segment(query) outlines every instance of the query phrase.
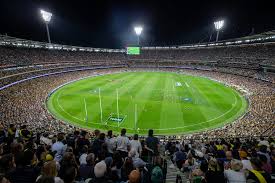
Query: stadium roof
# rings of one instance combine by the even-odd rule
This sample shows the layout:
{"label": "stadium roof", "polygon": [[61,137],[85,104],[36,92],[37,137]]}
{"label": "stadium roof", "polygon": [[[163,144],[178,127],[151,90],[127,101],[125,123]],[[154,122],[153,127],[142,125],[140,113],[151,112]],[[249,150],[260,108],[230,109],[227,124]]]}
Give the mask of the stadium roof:
{"label": "stadium roof", "polygon": [[66,45],[56,44],[52,44],[44,42],[34,41],[25,39],[17,38],[5,35],[0,35],[0,45],[12,46],[30,48],[41,48],[58,50],[77,51],[99,52],[125,52],[125,50],[123,49],[113,49],[97,48],[85,47]]}
{"label": "stadium roof", "polygon": [[[124,49],[113,49],[97,48],[85,47],[66,45],[56,44],[52,44],[48,43],[17,38],[5,35],[0,35],[0,45],[13,46],[29,48],[41,48],[57,50],[77,51],[98,52],[102,52],[119,53],[117,52],[123,53],[127,51]],[[203,47],[212,47],[221,46],[236,45],[240,45],[258,43],[274,42],[275,40],[275,30],[271,30],[273,31],[264,32],[264,33],[247,36],[239,38],[231,39],[215,42],[200,43],[194,44],[178,45],[161,47],[157,46],[151,47],[142,47],[142,49],[180,49],[196,48]]]}
{"label": "stadium roof", "polygon": [[189,48],[208,47],[222,46],[235,45],[239,45],[248,44],[259,43],[274,42],[275,40],[275,30],[271,30],[273,31],[270,31],[258,34],[252,35],[247,36],[233,39],[223,40],[216,42],[199,43],[195,44],[177,45],[173,46],[161,47],[143,47],[143,49],[164,49],[185,48]]}

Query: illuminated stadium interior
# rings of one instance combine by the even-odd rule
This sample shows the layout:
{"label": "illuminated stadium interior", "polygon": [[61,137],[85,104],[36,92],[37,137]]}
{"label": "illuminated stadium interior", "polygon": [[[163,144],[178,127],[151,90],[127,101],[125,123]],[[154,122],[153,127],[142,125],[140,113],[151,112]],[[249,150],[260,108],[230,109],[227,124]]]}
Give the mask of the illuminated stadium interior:
{"label": "illuminated stadium interior", "polygon": [[[57,41],[65,35],[62,31],[77,32],[77,29],[65,30],[53,24],[62,21],[61,15],[54,9],[39,7],[38,12],[44,39],[37,39],[34,29],[34,38],[14,33],[6,34],[0,30],[0,181],[16,182],[58,182],[113,182],[128,183],[193,182],[198,179],[202,182],[222,181],[233,182],[230,172],[244,182],[252,180],[264,183],[274,181],[275,140],[275,30],[271,29],[256,33],[242,34],[237,37],[229,36],[233,20],[223,16],[213,18],[208,26],[211,33],[199,41],[188,42],[181,44],[170,44],[168,36],[163,39],[164,44],[154,44],[164,33],[145,21],[133,21],[129,29],[116,36],[127,40],[123,47],[110,43],[110,47],[94,46],[98,41],[87,46],[91,38],[81,39],[89,34],[79,34],[79,41]],[[75,27],[90,26],[81,24],[75,17],[72,21]],[[112,27],[121,28],[123,21],[119,26],[114,23],[120,15],[114,15]],[[96,29],[100,41],[104,38],[104,33]],[[55,175],[48,175],[47,169],[53,171]],[[176,39],[188,39],[180,34]],[[95,21],[95,27],[102,25]],[[105,44],[110,40],[107,34]],[[114,30],[109,31],[113,34],[118,33]],[[77,36],[71,39],[78,40]]]}

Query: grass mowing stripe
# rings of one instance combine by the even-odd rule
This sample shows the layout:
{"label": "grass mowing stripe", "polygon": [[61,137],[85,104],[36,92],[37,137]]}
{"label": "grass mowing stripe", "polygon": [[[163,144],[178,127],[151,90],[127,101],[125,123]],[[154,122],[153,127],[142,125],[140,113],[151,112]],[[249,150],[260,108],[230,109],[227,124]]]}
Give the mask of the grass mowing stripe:
{"label": "grass mowing stripe", "polygon": [[[90,104],[91,97],[92,98],[93,98],[95,102],[94,101],[94,105],[96,105],[96,104],[98,105],[94,107],[93,105],[88,105],[90,106],[88,107],[93,109],[93,112],[95,112],[100,115],[99,110],[98,98],[98,94],[94,95],[90,95],[89,93],[90,89],[89,86],[90,87],[88,84],[89,87],[87,87],[86,85],[86,91],[85,95],[88,95],[86,94],[87,92],[89,96],[86,96],[87,98],[86,102],[89,104]],[[81,107],[76,106],[72,105],[74,106],[71,105],[71,100],[64,100],[64,103],[60,104],[63,106],[67,106],[65,107],[69,108],[65,110],[67,111],[69,109],[75,109],[72,113],[73,113],[73,116],[75,116],[80,113],[78,112],[77,114],[77,110],[81,110]],[[103,85],[106,89],[105,85],[109,85],[108,86],[108,87],[112,87],[114,85],[113,83],[109,84],[105,82],[104,82],[101,84],[96,86],[96,88],[99,87],[103,87]],[[121,79],[123,77],[131,77],[132,75],[118,75],[114,78],[119,79]],[[82,86],[83,84],[81,82],[79,83],[74,83],[76,88],[79,88],[80,83]],[[77,95],[80,97],[83,96],[83,89],[81,89],[82,93]],[[88,123],[93,120],[93,119],[88,118]],[[101,121],[98,119],[94,119],[95,122],[96,121]],[[74,91],[75,93],[79,93],[80,92]],[[91,116],[91,113],[89,113],[89,116]],[[85,122],[81,122],[79,123],[83,123]],[[80,118],[82,118],[81,116]]]}
{"label": "grass mowing stripe", "polygon": [[[244,113],[247,104],[245,100],[238,92],[219,83],[204,78],[165,72],[133,72],[125,73],[119,73],[89,78],[66,85],[53,93],[48,101],[49,110],[58,118],[82,127],[106,129],[111,129],[115,131],[120,131],[116,126],[117,122],[111,122],[106,126],[99,123],[93,123],[95,118],[97,122],[100,118],[97,88],[101,86],[103,102],[107,105],[104,111],[104,116],[108,117],[111,112],[116,112],[116,88],[119,88],[119,106],[121,115],[127,115],[126,120],[122,123],[120,127],[126,127],[129,133],[137,133],[134,129],[134,103],[138,103],[138,126],[141,130],[137,132],[141,134],[146,134],[149,128],[155,129],[155,134],[167,134],[186,133],[203,129],[216,127],[233,120],[240,115]],[[81,120],[76,119],[66,113],[58,106],[57,99],[61,92],[60,101],[65,109],[73,114],[76,114]],[[94,115],[89,116],[89,124],[84,123],[85,113],[83,101],[84,96],[86,98],[87,106],[88,114],[93,113]],[[236,105],[227,112],[228,107],[234,100],[236,93]],[[213,115],[220,109],[222,116]],[[182,86],[175,87],[175,82],[180,82]],[[189,98],[193,101],[184,101]],[[189,106],[191,110],[185,110]],[[197,103],[195,99],[199,99]]]}
{"label": "grass mowing stripe", "polygon": [[[195,91],[193,84],[190,81],[189,77],[180,77],[180,75],[177,75],[178,79],[183,82],[188,83],[188,84],[183,86],[183,90],[185,90],[188,94],[187,96],[192,99],[191,102],[193,103],[189,104],[183,103],[181,107],[182,109],[185,120],[185,125],[192,124],[196,121],[198,122],[201,121],[206,121],[207,119],[207,118],[202,111],[200,107],[199,101],[198,99],[199,95],[196,94]],[[191,112],[192,113],[197,115],[194,115],[190,116]]]}
{"label": "grass mowing stripe", "polygon": [[[116,89],[119,89],[117,82],[111,82],[113,83],[108,83],[101,87],[105,90],[102,93],[102,103],[103,117],[103,121],[106,121],[110,114],[112,113],[116,113],[116,102],[117,98],[116,97]],[[121,80],[126,80],[128,79],[132,81],[136,78],[135,75],[125,75],[125,76],[118,78]],[[94,120],[96,122],[100,122],[100,113],[96,114]],[[91,105],[99,106],[99,100],[93,104]],[[119,90],[119,95],[123,95],[124,91],[122,89],[121,91]],[[112,92],[109,91],[112,90]],[[92,106],[91,108],[93,108]]]}

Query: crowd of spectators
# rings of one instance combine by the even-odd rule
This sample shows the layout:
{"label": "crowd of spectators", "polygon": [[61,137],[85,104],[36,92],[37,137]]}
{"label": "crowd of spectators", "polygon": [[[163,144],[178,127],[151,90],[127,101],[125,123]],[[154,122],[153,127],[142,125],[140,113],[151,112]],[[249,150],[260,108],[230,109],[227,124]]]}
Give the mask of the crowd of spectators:
{"label": "crowd of spectators", "polygon": [[[2,181],[19,182],[25,177],[32,182],[71,182],[75,181],[98,182],[127,182],[140,182],[147,177],[149,181],[158,182],[151,177],[153,168],[157,167],[156,174],[164,177],[165,173],[163,163],[163,158],[154,158],[160,157],[156,149],[150,147],[136,135],[132,137],[131,142],[123,133],[115,138],[113,134],[83,132],[79,129],[54,118],[49,114],[45,106],[45,100],[50,91],[67,82],[89,76],[127,71],[138,71],[137,67],[145,67],[142,69],[171,71],[206,77],[225,83],[237,89],[242,88],[250,106],[246,114],[234,122],[215,129],[182,136],[183,142],[165,142],[161,144],[155,138],[152,143],[163,145],[171,159],[182,172],[188,173],[187,177],[192,181],[198,179],[209,182],[213,180],[226,180],[231,183],[230,178],[241,177],[244,182],[251,179],[262,182],[262,178],[258,172],[269,182],[270,165],[274,166],[274,143],[273,139],[256,141],[253,137],[264,136],[274,136],[275,132],[274,116],[275,112],[275,92],[274,88],[275,80],[274,74],[260,71],[260,64],[274,65],[274,44],[250,45],[243,49],[239,47],[211,48],[188,50],[142,50],[142,56],[129,57],[119,53],[91,53],[18,48],[12,48],[0,47],[0,76],[1,86],[35,75],[68,70],[72,68],[84,68],[98,66],[122,65],[123,68],[100,69],[58,74],[26,81],[0,91],[0,131],[1,139],[0,154],[1,158],[0,168]],[[223,140],[242,136],[246,141]],[[24,65],[20,68],[9,69],[8,65],[13,66]],[[229,161],[226,156],[231,154],[233,156]],[[129,146],[126,150],[124,146],[126,141]],[[195,141],[191,139],[205,139],[202,141]],[[222,142],[212,140],[222,138]],[[258,171],[239,171],[245,169]],[[265,154],[264,158],[258,154]],[[136,164],[143,165],[139,168]]]}
{"label": "crowd of spectators", "polygon": [[54,50],[42,49],[26,48],[12,47],[8,47],[0,46],[0,67],[7,66],[18,66],[33,65],[49,63],[73,62],[77,62],[86,61],[86,62],[93,61],[101,61],[102,65],[105,62],[109,62],[110,59],[115,61],[123,59],[126,55],[123,53],[99,52],[70,51]]}
{"label": "crowd of spectators", "polygon": [[274,138],[267,139],[261,138],[257,139],[253,138],[249,139],[242,139],[237,138],[229,140],[219,139],[211,141],[207,140],[186,140],[182,142],[177,141],[175,142],[169,141],[165,144],[165,148],[168,152],[173,163],[171,167],[176,167],[183,173],[177,178],[185,177],[188,181],[186,182],[199,183],[217,182],[222,183],[252,183],[274,182],[274,177],[270,177],[275,174],[274,167],[275,154],[274,143]]}
{"label": "crowd of spectators", "polygon": [[159,139],[153,136],[153,130],[149,130],[148,137],[141,142],[137,134],[133,137],[126,137],[126,130],[122,129],[120,135],[114,136],[111,130],[106,134],[96,130],[92,133],[83,130],[79,131],[77,130],[72,133],[65,133],[61,132],[55,133],[39,133],[29,130],[28,126],[23,125],[18,129],[14,124],[10,124],[6,130],[1,123],[0,126],[0,182],[23,183],[71,183],[75,182],[100,183],[160,183],[164,182],[167,167],[164,160],[160,155],[160,144]]}
{"label": "crowd of spectators", "polygon": [[[88,132],[84,130],[76,130],[70,133],[59,132],[55,133],[44,132],[40,133],[30,130],[27,125],[22,125],[18,129],[14,124],[10,124],[8,128],[4,128],[0,123],[0,181],[4,183],[30,183],[34,182],[41,183],[114,183],[164,183],[168,169],[177,169],[179,173],[173,181],[178,182],[183,176],[188,182],[197,183],[213,183],[217,182],[222,183],[271,183],[275,181],[275,141],[271,138],[232,138],[227,140],[220,138],[213,140],[192,140],[173,141],[175,140],[162,141],[153,135],[153,130],[148,130],[148,136],[144,138],[140,138],[137,133],[133,136],[127,136],[126,129],[122,129],[120,135],[114,135],[110,129],[106,134],[96,130],[93,132]],[[171,162],[167,168],[167,161]]]}

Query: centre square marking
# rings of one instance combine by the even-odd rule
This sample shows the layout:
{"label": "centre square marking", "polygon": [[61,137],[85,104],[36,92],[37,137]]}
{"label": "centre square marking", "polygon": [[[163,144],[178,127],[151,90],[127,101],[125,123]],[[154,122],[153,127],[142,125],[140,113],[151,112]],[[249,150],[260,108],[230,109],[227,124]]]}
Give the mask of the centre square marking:
{"label": "centre square marking", "polygon": [[109,119],[108,117],[108,121],[119,122],[119,123],[123,122],[126,117],[125,115],[119,115],[119,118],[117,114],[112,114],[114,113],[110,114]]}

